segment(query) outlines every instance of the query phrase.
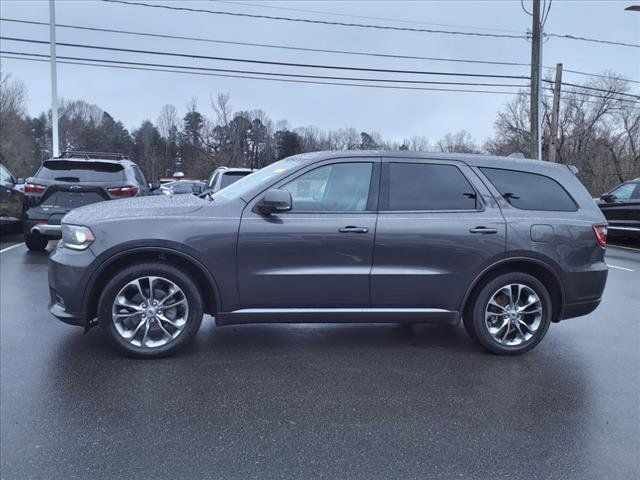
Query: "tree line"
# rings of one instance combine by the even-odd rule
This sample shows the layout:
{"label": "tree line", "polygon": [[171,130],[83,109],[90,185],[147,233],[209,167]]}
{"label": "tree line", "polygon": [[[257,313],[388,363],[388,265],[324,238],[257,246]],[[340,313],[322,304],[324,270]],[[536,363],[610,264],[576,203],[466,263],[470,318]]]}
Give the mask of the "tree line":
{"label": "tree line", "polygon": [[[100,107],[82,100],[63,100],[59,107],[59,134],[61,151],[72,150],[119,152],[131,156],[141,167],[151,181],[181,171],[190,178],[205,178],[218,166],[261,168],[276,160],[299,153],[322,150],[384,149],[389,150],[429,151],[507,155],[529,151],[530,140],[528,94],[522,90],[505,104],[496,116],[494,136],[479,145],[466,130],[448,134],[433,144],[426,136],[412,136],[401,141],[386,140],[378,133],[345,128],[326,131],[312,126],[292,128],[287,121],[272,121],[262,109],[234,111],[228,94],[219,94],[212,98],[205,114],[195,98],[190,101],[182,119],[174,105],[163,105],[155,121],[147,120],[131,131]],[[620,95],[630,90],[629,84],[612,73],[562,94],[556,157],[558,162],[578,166],[580,179],[593,194],[598,194],[623,181],[640,176],[640,104]],[[26,111],[27,93],[23,83],[7,74],[0,77],[0,161],[19,176],[31,176],[45,159],[51,157],[51,112],[32,117]],[[543,114],[543,158],[549,153],[551,99],[545,96]]]}

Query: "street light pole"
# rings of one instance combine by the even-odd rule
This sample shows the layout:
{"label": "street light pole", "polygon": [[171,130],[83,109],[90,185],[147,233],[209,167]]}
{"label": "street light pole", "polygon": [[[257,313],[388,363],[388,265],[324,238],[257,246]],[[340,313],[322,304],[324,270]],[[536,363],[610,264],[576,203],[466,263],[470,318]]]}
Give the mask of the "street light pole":
{"label": "street light pole", "polygon": [[55,0],[49,0],[50,28],[50,60],[51,82],[51,90],[52,134],[52,157],[59,157],[58,115],[57,94],[57,78],[56,57],[55,4]]}

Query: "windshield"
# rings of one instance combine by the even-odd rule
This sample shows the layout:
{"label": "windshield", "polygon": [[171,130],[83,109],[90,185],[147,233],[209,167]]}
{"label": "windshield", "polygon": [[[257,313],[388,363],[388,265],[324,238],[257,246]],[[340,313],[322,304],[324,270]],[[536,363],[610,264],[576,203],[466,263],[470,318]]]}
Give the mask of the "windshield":
{"label": "windshield", "polygon": [[223,189],[213,195],[212,198],[225,201],[235,199],[242,196],[246,193],[258,186],[271,180],[277,177],[282,176],[287,173],[293,168],[299,164],[300,159],[288,158],[271,164],[249,175],[247,175]]}

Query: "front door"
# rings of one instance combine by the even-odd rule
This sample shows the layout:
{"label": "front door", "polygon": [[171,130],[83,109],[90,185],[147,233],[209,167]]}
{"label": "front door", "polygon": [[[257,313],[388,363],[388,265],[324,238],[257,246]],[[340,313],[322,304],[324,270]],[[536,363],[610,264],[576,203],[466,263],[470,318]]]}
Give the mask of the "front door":
{"label": "front door", "polygon": [[241,221],[238,244],[238,283],[241,308],[364,308],[369,306],[369,276],[372,264],[379,177],[379,158],[351,158],[326,162],[312,166],[274,186],[288,190],[292,196],[292,211],[265,216],[257,213],[253,207],[256,200],[246,207]]}
{"label": "front door", "polygon": [[376,233],[374,261],[371,278],[372,307],[403,308],[434,308],[452,311],[457,311],[467,289],[475,277],[488,263],[503,256],[505,251],[505,221],[491,194],[469,167],[459,162],[434,160],[388,158],[383,162],[379,216]]}

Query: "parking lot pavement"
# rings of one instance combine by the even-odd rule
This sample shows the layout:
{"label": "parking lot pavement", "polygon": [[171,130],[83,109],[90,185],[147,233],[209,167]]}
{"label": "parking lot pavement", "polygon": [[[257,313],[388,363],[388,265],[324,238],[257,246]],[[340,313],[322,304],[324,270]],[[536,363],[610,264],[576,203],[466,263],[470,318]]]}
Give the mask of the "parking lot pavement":
{"label": "parking lot pavement", "polygon": [[104,344],[97,329],[85,334],[52,318],[47,311],[46,255],[30,253],[22,245],[1,254],[0,359],[1,475],[3,479],[210,478],[238,479],[293,478],[403,478],[628,479],[640,477],[640,317],[640,252],[611,248],[606,259],[612,267],[601,307],[589,316],[552,325],[546,339],[533,352],[512,358],[488,355],[469,340],[461,327],[378,325],[252,325],[216,328],[210,318],[205,321],[194,346],[177,357],[149,362],[122,358]]}

